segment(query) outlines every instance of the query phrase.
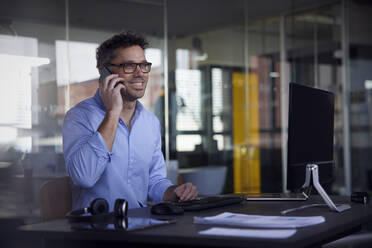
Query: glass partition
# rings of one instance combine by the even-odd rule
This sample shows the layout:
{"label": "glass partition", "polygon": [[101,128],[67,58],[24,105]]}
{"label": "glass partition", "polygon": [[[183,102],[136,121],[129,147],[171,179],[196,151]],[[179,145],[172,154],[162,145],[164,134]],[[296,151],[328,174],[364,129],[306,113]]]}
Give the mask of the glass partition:
{"label": "glass partition", "polygon": [[[39,202],[38,193],[40,185],[48,178],[64,173],[64,162],[62,154],[62,143],[60,126],[64,109],[57,101],[58,97],[57,84],[58,79],[57,70],[57,62],[60,58],[58,52],[58,40],[63,40],[66,33],[66,28],[64,20],[64,3],[56,5],[46,5],[53,13],[39,13],[35,10],[30,10],[31,3],[24,1],[14,1],[8,9],[1,5],[0,54],[0,65],[1,108],[0,142],[1,146],[0,157],[2,165],[0,171],[1,213],[6,214],[31,218],[39,216]],[[62,7],[62,11],[56,10]]]}
{"label": "glass partition", "polygon": [[[285,1],[279,6],[268,0],[253,2],[244,0],[228,1],[167,0],[54,1],[36,1],[14,0],[8,3],[0,2],[0,199],[0,214],[20,216],[30,221],[40,220],[39,191],[41,185],[52,178],[66,175],[62,146],[61,127],[66,111],[81,101],[93,95],[98,88],[95,50],[100,43],[117,32],[131,30],[143,33],[151,45],[145,52],[147,58],[153,65],[145,96],[141,100],[145,107],[158,116],[162,130],[163,152],[167,163],[169,176],[174,183],[193,178],[191,174],[204,175],[202,185],[195,181],[202,195],[239,192],[280,192],[284,191],[286,155],[287,84],[291,81],[332,91],[336,94],[335,133],[335,157],[334,178],[325,188],[333,193],[346,194],[351,190],[371,190],[372,174],[370,165],[371,135],[371,87],[370,25],[368,21],[371,5],[362,1],[339,1],[322,3],[318,1]],[[348,186],[347,179],[352,178],[352,188]],[[349,163],[347,154],[351,154]]]}
{"label": "glass partition", "polygon": [[334,156],[335,164],[334,162],[333,180],[321,183],[327,191],[341,193],[345,193],[345,180],[343,176],[344,169],[343,158],[344,127],[343,124],[343,92],[342,87],[343,83],[342,72],[343,61],[342,60],[342,44],[341,40],[342,36],[341,30],[342,28],[340,20],[342,12],[341,4],[332,4],[293,13],[286,16],[286,41],[287,55],[289,66],[290,81],[297,83],[319,88],[333,92],[335,95],[335,115]]}
{"label": "glass partition", "polygon": [[[39,191],[42,184],[51,179],[66,175],[64,156],[63,158],[61,128],[65,114],[69,109],[81,101],[94,95],[98,87],[98,74],[95,55],[98,45],[113,34],[127,30],[136,30],[144,34],[151,46],[145,51],[147,59],[153,63],[152,70],[146,94],[141,101],[148,110],[160,114],[164,107],[159,104],[163,95],[164,70],[163,61],[163,1],[143,3],[122,3],[118,1],[92,1],[88,4],[84,0],[72,1],[40,1],[35,4],[27,1],[19,0],[11,3],[6,8],[2,2],[0,9],[0,74],[1,113],[0,128],[0,193],[1,199],[0,214],[20,216],[31,222],[40,218]],[[141,13],[150,12],[154,13],[153,18],[144,28],[137,16]],[[159,114],[159,119],[163,120],[165,115]]]}
{"label": "glass partition", "polygon": [[372,56],[372,40],[369,34],[372,28],[372,24],[368,21],[372,8],[370,4],[357,1],[351,1],[348,6],[348,17],[350,20],[348,29],[349,33],[350,70],[349,74],[350,90],[350,134],[351,156],[351,182],[353,191],[372,191],[372,166],[370,162],[372,158],[372,130],[371,126],[372,120],[372,108],[371,101],[372,97],[371,84],[372,72],[371,74]]}

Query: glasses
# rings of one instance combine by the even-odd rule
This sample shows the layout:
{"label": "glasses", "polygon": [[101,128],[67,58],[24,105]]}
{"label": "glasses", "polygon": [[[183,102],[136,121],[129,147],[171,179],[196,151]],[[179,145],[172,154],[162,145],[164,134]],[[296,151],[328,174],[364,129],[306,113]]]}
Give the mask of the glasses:
{"label": "glasses", "polygon": [[129,74],[134,73],[136,70],[138,65],[143,73],[148,73],[150,72],[152,63],[147,62],[145,63],[129,63],[115,64],[109,63],[107,64],[111,66],[122,67],[124,72],[124,73]]}

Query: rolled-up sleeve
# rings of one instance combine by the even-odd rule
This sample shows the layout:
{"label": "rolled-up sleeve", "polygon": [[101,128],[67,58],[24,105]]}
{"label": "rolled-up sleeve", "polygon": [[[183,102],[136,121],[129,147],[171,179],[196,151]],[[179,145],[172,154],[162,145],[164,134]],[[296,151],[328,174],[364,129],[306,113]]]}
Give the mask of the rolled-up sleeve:
{"label": "rolled-up sleeve", "polygon": [[149,187],[149,196],[154,202],[158,202],[162,201],[165,191],[173,184],[166,177],[166,166],[164,160],[163,154],[161,150],[161,143],[160,128],[159,121],[156,122],[156,128],[157,136],[155,146],[155,151],[152,157],[152,160],[150,168]]}
{"label": "rolled-up sleeve", "polygon": [[72,109],[66,114],[62,128],[63,138],[63,150],[65,158],[67,171],[71,178],[74,184],[84,188],[90,188],[98,181],[111,159],[112,154],[108,149],[100,133],[89,125],[89,120],[84,112],[77,109]]}

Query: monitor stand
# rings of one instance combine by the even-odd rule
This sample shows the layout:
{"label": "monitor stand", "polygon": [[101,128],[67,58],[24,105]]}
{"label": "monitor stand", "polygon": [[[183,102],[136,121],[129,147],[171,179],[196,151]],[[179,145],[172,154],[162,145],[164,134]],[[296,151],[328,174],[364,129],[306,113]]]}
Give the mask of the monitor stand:
{"label": "monitor stand", "polygon": [[[318,165],[314,164],[308,164],[306,167],[306,173],[305,182],[303,186],[302,187],[308,190],[311,186],[311,182],[310,181],[312,176],[313,181],[313,185],[314,187],[330,209],[332,211],[338,212],[342,212],[351,208],[352,207],[348,204],[339,204],[336,206],[328,195],[323,188],[319,182],[319,178]],[[297,208],[289,209],[283,211],[280,213],[284,214],[298,210],[306,208],[320,206],[325,205],[323,204],[311,204],[309,205],[305,205]]]}

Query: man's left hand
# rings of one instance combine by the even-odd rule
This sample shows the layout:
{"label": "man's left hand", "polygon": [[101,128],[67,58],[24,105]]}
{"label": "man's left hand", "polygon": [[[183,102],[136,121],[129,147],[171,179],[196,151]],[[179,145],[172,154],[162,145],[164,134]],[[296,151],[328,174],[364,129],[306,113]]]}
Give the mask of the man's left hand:
{"label": "man's left hand", "polygon": [[175,195],[176,194],[178,201],[183,201],[192,200],[196,198],[198,194],[197,188],[192,183],[188,182],[189,183],[182,184],[176,187],[174,191]]}
{"label": "man's left hand", "polygon": [[170,186],[166,191],[163,197],[164,202],[165,201],[185,201],[194,199],[197,197],[198,193],[196,186],[192,185],[192,183],[188,182],[188,183],[177,185]]}

